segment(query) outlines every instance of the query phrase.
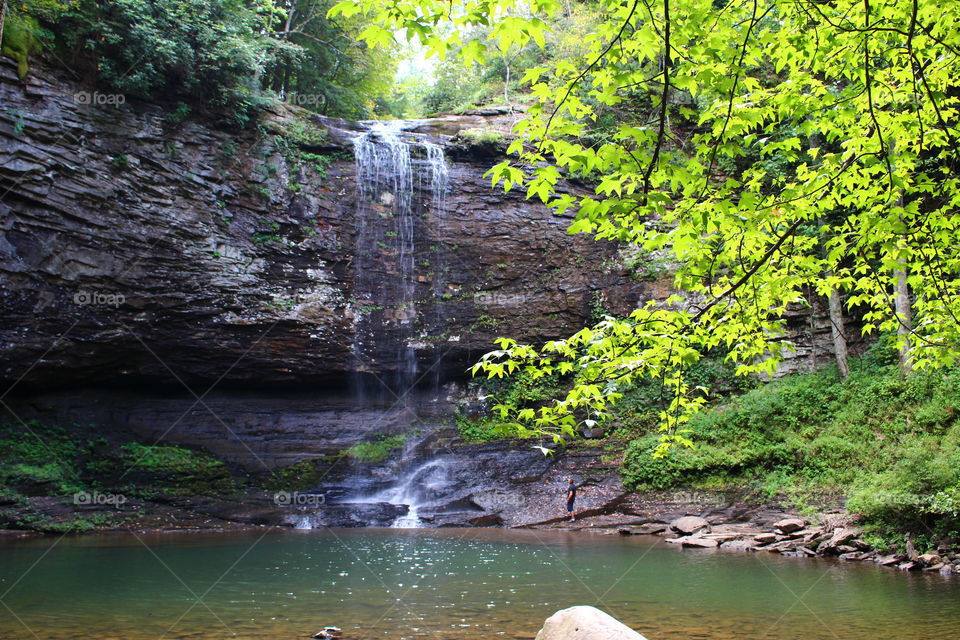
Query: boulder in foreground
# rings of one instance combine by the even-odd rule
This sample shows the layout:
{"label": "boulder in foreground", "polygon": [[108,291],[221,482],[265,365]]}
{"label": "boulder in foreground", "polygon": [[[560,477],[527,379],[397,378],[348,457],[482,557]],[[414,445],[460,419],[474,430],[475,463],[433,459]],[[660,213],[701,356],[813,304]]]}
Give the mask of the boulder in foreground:
{"label": "boulder in foreground", "polygon": [[543,627],[536,636],[536,640],[647,640],[643,636],[606,613],[592,606],[574,606],[555,613],[545,621]]}

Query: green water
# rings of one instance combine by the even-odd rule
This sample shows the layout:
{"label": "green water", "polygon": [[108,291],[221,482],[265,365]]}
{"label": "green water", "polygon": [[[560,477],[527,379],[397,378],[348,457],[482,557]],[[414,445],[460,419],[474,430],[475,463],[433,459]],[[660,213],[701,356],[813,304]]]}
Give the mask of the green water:
{"label": "green water", "polygon": [[343,530],[216,535],[108,536],[19,541],[0,543],[0,638],[143,640],[233,638],[278,639],[303,637],[328,625],[342,626],[345,638],[529,638],[551,612],[574,604],[592,604],[608,611],[653,640],[689,638],[746,639],[943,640],[960,638],[960,581],[934,574],[906,574],[874,567],[756,554],[679,550],[656,540],[601,535],[471,529],[467,530]]}

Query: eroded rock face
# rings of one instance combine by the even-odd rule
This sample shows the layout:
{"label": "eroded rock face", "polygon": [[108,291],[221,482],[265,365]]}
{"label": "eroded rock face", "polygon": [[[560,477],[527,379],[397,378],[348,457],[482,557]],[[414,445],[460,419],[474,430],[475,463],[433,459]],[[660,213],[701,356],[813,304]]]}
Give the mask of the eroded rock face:
{"label": "eroded rock face", "polygon": [[[2,58],[0,68],[0,242],[0,384],[18,382],[19,390],[55,384],[160,381],[172,384],[231,383],[282,384],[338,380],[357,369],[378,374],[399,368],[389,357],[366,363],[352,357],[358,322],[368,310],[355,294],[357,229],[352,139],[371,125],[314,116],[283,106],[266,115],[257,131],[229,132],[208,121],[171,122],[157,106],[96,104],[89,89],[37,66],[22,84],[12,63]],[[589,320],[595,301],[622,315],[647,301],[664,299],[672,293],[670,276],[634,281],[622,270],[615,246],[564,233],[570,220],[553,216],[537,201],[526,201],[520,191],[493,190],[484,176],[500,147],[471,147],[458,132],[470,128],[508,128],[520,115],[504,109],[412,122],[408,130],[448,146],[450,193],[443,216],[429,210],[418,222],[415,252],[418,329],[414,346],[423,371],[440,368],[442,378],[459,375],[502,334],[533,343],[570,334]],[[825,362],[830,357],[823,310],[812,317],[799,310],[789,322],[797,351],[782,368],[784,372]],[[304,117],[328,132],[324,140],[290,145],[290,135],[276,135],[302,125]],[[395,260],[385,251],[373,276],[394,277]],[[588,192],[586,186],[560,185],[574,195]],[[443,264],[435,264],[437,246],[442,247]]]}
{"label": "eroded rock face", "polygon": [[[0,314],[0,379],[8,384],[20,380],[21,389],[77,382],[141,381],[280,384],[340,379],[357,368],[379,374],[398,366],[389,360],[358,364],[351,356],[357,317],[365,311],[354,301],[355,166],[348,140],[366,125],[315,118],[314,125],[331,128],[326,141],[293,147],[276,136],[297,114],[283,107],[265,118],[259,131],[228,132],[208,122],[171,123],[157,107],[146,105],[96,105],[73,98],[82,88],[39,68],[22,85],[6,59],[0,65],[0,217],[3,235],[0,239]],[[588,321],[595,290],[628,306],[640,298],[627,278],[613,270],[615,247],[564,233],[569,220],[551,216],[545,207],[514,192],[493,191],[483,174],[491,163],[461,152],[450,166],[450,193],[443,221],[430,211],[418,222],[416,299],[419,314],[441,314],[447,331],[423,337],[414,347],[424,370],[442,360],[445,375],[459,374],[501,334],[535,342],[568,334]],[[461,126],[476,127],[483,115],[422,124],[442,141]],[[432,287],[439,266],[426,264],[438,243],[446,248],[441,295]],[[393,277],[389,254],[379,264],[383,278]],[[302,159],[301,152],[324,156],[327,160]]]}

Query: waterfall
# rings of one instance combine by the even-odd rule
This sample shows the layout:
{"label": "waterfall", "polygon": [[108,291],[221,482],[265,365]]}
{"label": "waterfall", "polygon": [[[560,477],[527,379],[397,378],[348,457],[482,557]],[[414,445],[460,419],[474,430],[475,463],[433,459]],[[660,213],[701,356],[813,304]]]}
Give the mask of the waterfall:
{"label": "waterfall", "polygon": [[[439,242],[434,242],[432,251],[416,242],[426,236],[422,225],[429,206],[439,221],[443,219],[448,189],[448,169],[443,148],[420,135],[404,132],[405,121],[376,123],[354,141],[357,183],[354,308],[356,312],[353,352],[355,371],[379,373],[379,397],[388,387],[392,396],[403,398],[423,377],[414,347],[418,330],[435,335],[439,327],[436,301],[442,293],[442,280],[439,265],[429,262],[427,255],[440,256]],[[425,281],[419,298],[432,300],[425,309],[418,310],[418,284]],[[417,255],[432,267],[429,275],[418,272]],[[361,399],[370,399],[369,384],[359,383]]]}
{"label": "waterfall", "polygon": [[446,225],[447,201],[449,178],[449,170],[443,148],[436,144],[426,143],[427,159],[430,168],[431,186],[435,222],[434,237],[436,238],[431,255],[433,273],[432,280],[433,303],[430,307],[428,332],[438,342],[434,343],[434,357],[430,371],[432,375],[429,380],[434,396],[438,396],[441,378],[441,363],[442,353],[439,347],[439,341],[446,335],[446,324],[441,302],[445,293],[445,270],[447,266],[444,242],[440,241]]}
{"label": "waterfall", "polygon": [[427,505],[449,485],[447,460],[440,458],[433,458],[416,466],[401,476],[393,486],[369,498],[370,502],[384,502],[409,506],[407,514],[396,519],[392,526],[396,528],[414,528],[422,525],[418,510]]}
{"label": "waterfall", "polygon": [[[441,241],[449,189],[449,171],[443,147],[424,136],[405,131],[406,121],[374,123],[368,131],[354,139],[356,166],[356,248],[354,261],[355,283],[354,287],[355,335],[353,350],[356,400],[366,405],[375,402],[397,407],[409,415],[411,427],[417,421],[416,408],[410,401],[409,392],[430,382],[434,397],[439,392],[441,351],[437,342],[445,337],[441,302],[444,291],[445,250]],[[417,446],[427,438],[410,438],[396,465],[395,482],[373,494],[354,495],[345,503],[387,503],[407,506],[406,514],[396,519],[392,526],[415,527],[422,524],[417,512],[446,484],[447,473],[443,462],[436,460],[422,462],[417,455]],[[424,371],[415,349],[426,342],[433,345],[434,359]],[[305,518],[297,526],[310,526]]]}

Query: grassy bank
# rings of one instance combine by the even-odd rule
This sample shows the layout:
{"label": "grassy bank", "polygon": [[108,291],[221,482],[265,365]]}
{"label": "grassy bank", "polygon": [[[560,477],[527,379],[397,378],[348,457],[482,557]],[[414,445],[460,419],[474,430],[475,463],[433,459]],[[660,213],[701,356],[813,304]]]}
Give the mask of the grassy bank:
{"label": "grassy bank", "polygon": [[841,381],[834,368],[790,377],[758,387],[713,407],[696,417],[690,425],[694,448],[677,451],[665,461],[650,457],[658,436],[651,434],[634,439],[626,448],[621,472],[628,487],[636,489],[687,486],[749,485],[769,497],[780,495],[793,500],[795,505],[812,513],[817,499],[827,494],[847,500],[847,509],[861,517],[876,544],[887,548],[903,543],[905,533],[911,533],[919,547],[931,548],[941,539],[960,538],[960,370],[902,377],[895,363],[895,355],[881,345],[853,363],[853,371],[847,381]]}

